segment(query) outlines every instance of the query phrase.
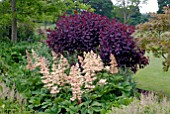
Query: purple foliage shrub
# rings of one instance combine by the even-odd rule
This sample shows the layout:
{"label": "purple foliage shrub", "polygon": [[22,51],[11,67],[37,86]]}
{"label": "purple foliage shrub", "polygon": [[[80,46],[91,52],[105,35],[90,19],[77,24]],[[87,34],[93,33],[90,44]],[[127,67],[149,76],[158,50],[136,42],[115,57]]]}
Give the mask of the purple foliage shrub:
{"label": "purple foliage shrub", "polygon": [[67,15],[62,16],[56,23],[56,27],[55,30],[48,30],[49,34],[48,35],[47,43],[51,49],[52,49],[57,53],[62,53],[67,52],[68,54],[72,54],[76,52],[82,53],[83,51],[87,51],[86,52],[91,50],[99,52],[100,55],[102,59],[106,64],[110,62],[110,61],[109,57],[111,53],[114,54],[118,63],[119,67],[124,67],[122,66],[130,67],[134,72],[139,68],[137,67],[141,68],[148,64],[148,60],[147,59],[144,55],[144,51],[140,50],[131,36],[131,34],[135,31],[134,27],[119,23],[114,20],[111,22],[109,18],[90,12],[89,12],[84,11],[79,14],[75,13],[74,15],[65,16]]}
{"label": "purple foliage shrub", "polygon": [[80,52],[85,51],[96,50],[100,43],[99,44],[100,35],[100,31],[110,23],[110,20],[107,18],[100,15],[95,14],[90,12],[85,12],[85,11],[80,14],[76,14],[72,16],[73,15],[67,16],[62,16],[56,23],[56,29],[52,31],[48,31],[51,33],[48,36],[47,44],[57,53],[60,52],[68,51],[69,53],[73,53],[76,51]]}
{"label": "purple foliage shrub", "polygon": [[110,61],[109,58],[111,53],[115,56],[118,63],[119,67],[129,67],[135,72],[136,72],[138,67],[141,68],[148,64],[148,59],[144,56],[145,52],[144,50],[139,50],[141,49],[137,46],[135,41],[131,35],[134,32],[135,28],[134,26],[129,26],[125,24],[119,23],[121,22],[116,22],[116,20],[112,20],[112,24],[111,24],[108,26],[102,31],[100,33],[101,38],[100,43],[100,55],[102,59],[106,63]]}

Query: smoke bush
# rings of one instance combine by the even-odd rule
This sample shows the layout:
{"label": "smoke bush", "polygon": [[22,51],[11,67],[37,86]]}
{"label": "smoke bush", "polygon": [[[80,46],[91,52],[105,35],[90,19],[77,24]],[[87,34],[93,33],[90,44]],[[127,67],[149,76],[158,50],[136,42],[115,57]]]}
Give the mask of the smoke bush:
{"label": "smoke bush", "polygon": [[110,19],[104,16],[99,15],[91,12],[84,11],[80,13],[81,14],[76,13],[73,15],[68,15],[70,16],[65,15],[61,17],[60,18],[56,23],[56,27],[55,30],[48,30],[49,33],[47,43],[51,49],[52,48],[56,53],[62,53],[67,52],[68,54],[72,54],[76,52],[82,53],[83,51],[87,52],[91,50],[99,52],[100,55],[105,64],[109,63],[110,61],[110,54],[116,55],[115,56],[119,67],[129,67],[134,71],[136,71],[139,67],[141,68],[148,64],[148,60],[147,59],[144,55],[144,51],[140,50],[137,46],[134,40],[131,36],[131,35],[134,31],[134,27],[119,23],[114,20],[110,21]]}

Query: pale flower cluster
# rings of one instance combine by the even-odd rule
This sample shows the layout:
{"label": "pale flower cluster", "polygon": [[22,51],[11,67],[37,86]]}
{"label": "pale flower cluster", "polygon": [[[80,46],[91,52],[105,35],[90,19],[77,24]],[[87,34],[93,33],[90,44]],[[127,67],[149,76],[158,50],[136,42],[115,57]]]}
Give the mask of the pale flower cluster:
{"label": "pale flower cluster", "polygon": [[[64,85],[66,83],[66,79],[67,75],[63,72],[69,67],[69,65],[66,58],[63,57],[63,55],[60,55],[60,58],[56,58],[59,56],[57,55],[53,52],[52,53],[54,61],[52,65],[52,72],[49,71],[49,68],[47,60],[43,57],[38,57],[38,55],[34,52],[36,51],[32,50],[32,55],[35,61],[34,63],[33,63],[29,53],[27,52],[29,51],[26,51],[27,55],[28,65],[27,64],[27,69],[33,70],[37,67],[40,67],[40,73],[44,75],[40,78],[42,78],[42,82],[46,85],[43,86],[49,89],[51,94],[54,94],[59,93],[60,89],[60,86]],[[59,64],[57,63],[58,61],[59,63]]]}
{"label": "pale flower cluster", "polygon": [[111,54],[110,57],[111,62],[110,63],[110,73],[114,74],[117,73],[118,73],[117,63],[115,58],[113,54]]}
{"label": "pale flower cluster", "polygon": [[99,80],[98,85],[102,85],[106,84],[106,79],[100,79],[100,82]]}
{"label": "pale flower cluster", "polygon": [[113,54],[110,55],[110,61],[111,59],[110,64],[110,66],[105,66],[105,68],[103,68],[112,74],[118,73],[117,63],[115,58]]}
{"label": "pale flower cluster", "polygon": [[[34,70],[37,66],[36,65],[38,64],[35,63],[34,65],[32,59],[31,60],[31,56],[27,50],[26,51],[27,61],[28,63],[26,67],[26,68],[30,70]],[[34,58],[38,58],[38,55],[37,57],[34,51],[35,50],[32,50],[32,55]]]}
{"label": "pale flower cluster", "polygon": [[100,57],[101,56],[99,56],[92,51],[87,53],[84,52],[84,61],[83,58],[79,56],[78,58],[80,62],[83,69],[82,73],[85,73],[84,78],[85,88],[90,89],[88,90],[95,88],[94,84],[93,86],[92,83],[96,78],[95,76],[97,71],[102,71],[100,70],[104,69],[104,66],[102,61]]}
{"label": "pale flower cluster", "polygon": [[64,85],[66,82],[67,75],[63,72],[69,67],[69,65],[66,58],[65,58],[61,55],[60,54],[60,58],[58,62],[60,63],[59,65],[56,61],[58,60],[56,60],[57,55],[56,55],[54,56],[53,57],[54,61],[55,60],[52,65],[52,72],[50,73],[49,69],[46,62],[45,58],[42,58],[41,60],[41,64],[40,69],[41,67],[40,73],[44,74],[43,75],[42,77],[42,81],[45,85],[45,87],[49,89],[51,94],[54,94],[59,93],[60,89],[61,89],[60,87]]}
{"label": "pale flower cluster", "polygon": [[[81,89],[82,86],[85,85],[86,90],[92,90],[95,86],[93,85],[93,81],[97,78],[96,76],[96,72],[100,71],[104,69],[105,69],[102,61],[100,57],[92,51],[87,53],[84,53],[84,57],[82,57],[78,56],[78,59],[81,64],[81,66],[83,70],[81,71],[78,62],[76,65],[72,65],[71,68],[70,67],[68,62],[66,58],[62,55],[58,55],[53,52],[52,52],[54,63],[53,61],[52,67],[50,72],[48,62],[44,57],[39,57],[32,49],[32,56],[35,62],[32,61],[30,54],[26,50],[27,60],[28,62],[27,69],[33,70],[37,67],[40,67],[40,73],[44,75],[40,78],[42,78],[42,82],[44,83],[44,87],[48,88],[49,89],[51,94],[54,95],[60,92],[60,90],[66,83],[71,85],[72,93],[72,97],[70,100],[74,101],[74,100],[78,99],[78,100],[81,104],[81,99],[83,92]],[[111,59],[110,66],[106,68],[112,73],[116,73],[118,72],[116,60],[112,54],[110,58]],[[99,79],[98,85],[103,85],[107,83],[107,80],[105,79],[101,79],[100,81]],[[69,67],[70,69],[70,72],[68,76],[67,76],[65,72],[66,68],[67,70]]]}
{"label": "pale flower cluster", "polygon": [[73,96],[70,100],[74,101],[76,99],[81,102],[81,97],[83,93],[83,91],[81,91],[81,87],[83,86],[84,80],[84,76],[82,76],[78,63],[74,66],[75,65],[71,66],[70,73],[67,79],[68,83],[70,83],[72,91],[72,94]]}

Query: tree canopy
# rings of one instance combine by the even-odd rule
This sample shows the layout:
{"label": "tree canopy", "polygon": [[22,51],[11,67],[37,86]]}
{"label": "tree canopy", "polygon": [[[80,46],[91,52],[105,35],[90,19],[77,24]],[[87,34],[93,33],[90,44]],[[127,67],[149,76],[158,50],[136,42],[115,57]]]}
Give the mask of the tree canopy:
{"label": "tree canopy", "polygon": [[139,5],[140,3],[144,3],[148,0],[116,0],[116,1],[113,7],[112,14],[113,12],[113,17],[124,23],[127,23],[131,25],[136,25],[142,22],[143,20],[141,12],[140,14]]}
{"label": "tree canopy", "polygon": [[[66,11],[71,10],[72,12],[76,9],[88,10],[87,9],[91,7],[77,1],[75,2],[71,0],[18,0],[10,2],[12,1],[10,0],[2,0],[0,3],[0,10],[3,12],[0,12],[0,29],[4,30],[2,31],[7,31],[7,27],[8,28],[10,32],[10,27],[12,27],[13,26],[11,22],[16,18],[16,22],[18,22],[14,25],[16,25],[15,29],[17,29],[20,25],[27,24],[31,25],[31,27],[34,27],[37,23],[41,22],[42,23],[47,21],[48,22],[55,22],[59,16],[63,15]],[[13,5],[15,5],[15,10],[12,10],[12,6],[14,9]],[[3,33],[0,35],[4,37]],[[8,33],[6,34],[10,34],[12,33]],[[16,31],[17,33],[17,30]],[[9,35],[8,36],[9,38]]]}
{"label": "tree canopy", "polygon": [[95,11],[94,12],[101,15],[106,16],[111,19],[112,17],[112,8],[113,4],[111,0],[83,0],[82,2],[87,4],[91,5],[91,6]]}
{"label": "tree canopy", "polygon": [[169,69],[170,65],[170,25],[169,27],[170,21],[170,10],[168,6],[163,8],[164,14],[150,14],[151,18],[150,18],[149,22],[145,22],[144,24],[139,24],[135,33],[134,34],[135,37],[138,38],[140,46],[144,49],[148,50],[146,51],[150,51],[157,57],[163,57],[164,59],[163,65],[165,66],[163,68],[166,72]]}
{"label": "tree canopy", "polygon": [[162,10],[164,6],[170,5],[170,0],[157,0],[158,4],[159,11],[158,9],[157,13],[160,14],[164,13],[163,12],[163,10]]}

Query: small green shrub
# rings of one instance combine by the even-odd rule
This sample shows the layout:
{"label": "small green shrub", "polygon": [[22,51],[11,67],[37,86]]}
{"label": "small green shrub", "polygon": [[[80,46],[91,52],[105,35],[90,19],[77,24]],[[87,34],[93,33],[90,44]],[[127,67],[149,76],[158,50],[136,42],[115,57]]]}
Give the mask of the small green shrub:
{"label": "small green shrub", "polygon": [[35,41],[36,38],[33,36],[35,36],[34,32],[35,34],[35,27],[34,29],[35,25],[28,23],[30,24],[20,24],[17,30],[18,31],[17,35],[18,41],[27,41],[31,42]]}
{"label": "small green shrub", "polygon": [[[4,74],[5,75],[8,71],[8,75],[12,73],[12,72],[15,73],[14,71],[19,72],[18,69],[19,67],[22,71],[22,66],[23,68],[25,64],[26,66],[26,59],[25,52],[26,48],[28,50],[35,49],[39,49],[39,52],[43,54],[44,56],[43,51],[44,49],[44,51],[48,50],[44,48],[45,46],[41,43],[38,42],[34,43],[22,42],[16,43],[12,43],[9,41],[0,41],[0,69],[1,73],[0,74]],[[42,49],[41,51],[40,46],[43,49],[43,50]]]}
{"label": "small green shrub", "polygon": [[[17,41],[26,41],[33,42],[37,40],[37,38],[35,36],[35,28],[34,30],[35,25],[32,24],[18,23],[17,32]],[[11,38],[11,33],[12,35],[11,25],[3,25],[5,26],[0,25],[0,40],[8,39],[9,41]]]}

